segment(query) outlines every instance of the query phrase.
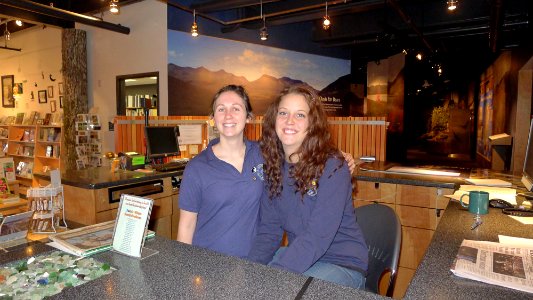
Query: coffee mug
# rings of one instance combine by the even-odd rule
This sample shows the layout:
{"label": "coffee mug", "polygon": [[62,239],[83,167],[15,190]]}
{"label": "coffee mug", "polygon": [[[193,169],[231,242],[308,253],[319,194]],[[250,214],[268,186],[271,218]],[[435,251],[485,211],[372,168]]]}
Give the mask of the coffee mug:
{"label": "coffee mug", "polygon": [[[467,194],[463,194],[460,198],[460,202],[463,207],[468,208],[469,212],[475,214],[481,215],[482,214],[488,214],[489,198],[489,193],[482,191],[471,191]],[[469,204],[467,205],[463,203],[462,198],[465,196],[469,196]]]}

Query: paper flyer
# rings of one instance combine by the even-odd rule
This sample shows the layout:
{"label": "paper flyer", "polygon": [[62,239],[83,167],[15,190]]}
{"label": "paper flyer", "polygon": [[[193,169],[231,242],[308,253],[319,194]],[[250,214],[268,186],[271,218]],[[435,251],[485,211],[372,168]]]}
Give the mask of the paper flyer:
{"label": "paper flyer", "polygon": [[141,253],[144,240],[144,233],[148,223],[154,200],[146,198],[123,194],[121,197],[120,205],[118,210],[113,237],[112,248],[113,250],[129,256],[137,257],[141,257]]}

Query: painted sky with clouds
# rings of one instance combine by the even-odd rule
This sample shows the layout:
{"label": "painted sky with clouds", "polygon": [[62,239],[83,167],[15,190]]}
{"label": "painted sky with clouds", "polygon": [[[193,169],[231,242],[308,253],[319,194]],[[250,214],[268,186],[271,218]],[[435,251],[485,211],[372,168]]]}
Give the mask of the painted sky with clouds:
{"label": "painted sky with clouds", "polygon": [[238,76],[243,76],[250,81],[254,81],[264,75],[269,75],[277,78],[284,77],[301,80],[309,84],[319,91],[339,78],[350,73],[350,61],[346,60],[315,55],[281,49],[259,45],[205,36],[191,37],[189,33],[178,31],[168,30],[168,62],[179,66],[196,68],[202,66],[211,71],[223,70]]}

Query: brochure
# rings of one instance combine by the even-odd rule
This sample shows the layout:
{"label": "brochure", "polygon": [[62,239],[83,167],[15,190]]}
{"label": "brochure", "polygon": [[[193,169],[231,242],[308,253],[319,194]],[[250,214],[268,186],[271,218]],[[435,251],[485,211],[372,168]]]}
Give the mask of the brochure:
{"label": "brochure", "polygon": [[[59,249],[72,254],[83,257],[106,251],[111,249],[113,232],[115,225],[115,220],[105,222],[88,226],[51,235],[49,238],[57,244],[52,243],[51,245]],[[155,232],[148,230],[145,233],[145,239],[151,238],[155,236]]]}

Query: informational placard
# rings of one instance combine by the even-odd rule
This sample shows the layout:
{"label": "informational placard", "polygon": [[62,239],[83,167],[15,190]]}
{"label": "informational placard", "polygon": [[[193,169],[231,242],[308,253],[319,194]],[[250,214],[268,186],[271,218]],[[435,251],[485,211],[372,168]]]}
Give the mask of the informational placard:
{"label": "informational placard", "polygon": [[123,194],[122,193],[113,235],[112,249],[117,252],[134,257],[141,257],[142,248],[144,243],[144,234],[148,224],[154,200],[146,198]]}
{"label": "informational placard", "polygon": [[178,140],[179,144],[182,145],[198,144],[202,144],[202,125],[179,125],[179,130],[180,134]]}

